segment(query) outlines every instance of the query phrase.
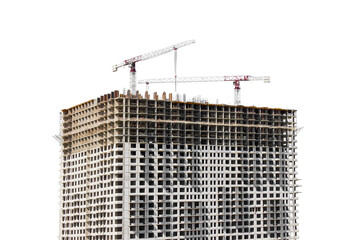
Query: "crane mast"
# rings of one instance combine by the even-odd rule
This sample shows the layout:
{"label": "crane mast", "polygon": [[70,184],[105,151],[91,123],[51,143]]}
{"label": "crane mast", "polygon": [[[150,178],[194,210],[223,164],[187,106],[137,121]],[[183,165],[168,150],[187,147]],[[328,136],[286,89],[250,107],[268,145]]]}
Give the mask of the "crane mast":
{"label": "crane mast", "polygon": [[130,68],[130,90],[132,94],[135,94],[137,85],[136,76],[136,63],[140,61],[142,61],[156,57],[157,57],[172,51],[175,51],[174,57],[175,69],[175,78],[177,77],[176,74],[177,54],[177,50],[182,47],[195,43],[195,40],[188,40],[168,47],[151,52],[131,58],[125,60],[119,64],[113,66],[113,72],[115,72],[120,68],[125,66],[129,66]]}
{"label": "crane mast", "polygon": [[143,80],[139,80],[139,84],[145,84],[154,83],[180,83],[201,82],[215,82],[228,81],[232,81],[234,85],[234,103],[235,105],[239,105],[241,104],[240,97],[240,81],[264,81],[265,83],[269,83],[270,81],[270,77],[268,76],[259,76],[259,77],[247,75],[238,75],[234,76],[220,76],[198,77],[193,77],[171,78],[151,79]]}

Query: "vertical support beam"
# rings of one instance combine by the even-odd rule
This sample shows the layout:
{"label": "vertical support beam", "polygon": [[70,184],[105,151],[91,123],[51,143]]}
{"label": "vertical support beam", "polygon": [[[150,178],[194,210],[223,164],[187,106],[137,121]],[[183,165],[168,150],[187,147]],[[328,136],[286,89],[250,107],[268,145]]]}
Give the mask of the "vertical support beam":
{"label": "vertical support beam", "polygon": [[175,81],[175,93],[177,93],[177,48],[174,48],[174,65]]}
{"label": "vertical support beam", "polygon": [[133,62],[132,64],[131,62],[130,79],[130,90],[132,95],[136,94],[137,81],[136,80],[136,73],[135,62]]}
{"label": "vertical support beam", "polygon": [[130,238],[130,143],[125,141],[123,141],[123,145],[124,149],[123,154],[124,152],[124,159],[123,178],[123,239],[125,240],[129,240]]}
{"label": "vertical support beam", "polygon": [[241,104],[240,97],[240,81],[238,80],[236,80],[232,83],[234,83],[234,105],[239,105]]}

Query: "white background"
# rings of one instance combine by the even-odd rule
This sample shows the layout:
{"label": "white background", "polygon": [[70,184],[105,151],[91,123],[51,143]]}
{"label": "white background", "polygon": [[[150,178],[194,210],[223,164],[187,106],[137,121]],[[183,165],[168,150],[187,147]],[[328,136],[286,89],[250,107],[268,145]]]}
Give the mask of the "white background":
{"label": "white background", "polygon": [[[178,76],[209,76],[247,74],[257,76],[270,75],[272,82],[268,84],[252,82],[242,84],[242,104],[249,105],[298,109],[298,126],[304,126],[298,137],[299,176],[302,180],[299,215],[301,239],[359,239],[359,140],[359,62],[360,46],[359,28],[360,16],[356,1],[262,1],[258,0],[246,1],[85,1],[74,0],[52,1],[47,0],[17,1],[0,2],[0,52],[1,108],[0,239],[32,239],[43,240],[56,239],[58,235],[59,182],[59,144],[51,137],[59,131],[59,113],[61,109],[68,108],[117,89],[128,88],[129,69],[121,69],[114,74],[111,69],[112,65],[131,57],[190,39],[195,39],[197,43],[178,50]],[[179,89],[191,96],[200,94],[210,100],[228,104],[232,102],[233,87],[231,83],[181,84]],[[138,79],[173,76],[173,54],[169,54],[137,64]],[[173,86],[155,85],[150,87],[151,91],[173,91]],[[142,85],[140,91],[145,92]]]}

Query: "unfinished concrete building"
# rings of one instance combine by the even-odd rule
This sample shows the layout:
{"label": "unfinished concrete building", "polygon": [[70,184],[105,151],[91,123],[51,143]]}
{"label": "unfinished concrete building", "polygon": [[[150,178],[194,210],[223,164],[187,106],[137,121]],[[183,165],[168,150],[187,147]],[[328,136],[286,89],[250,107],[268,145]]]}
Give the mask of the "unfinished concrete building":
{"label": "unfinished concrete building", "polygon": [[276,239],[289,240],[298,238],[297,222],[296,147],[296,110],[223,105],[203,103],[176,101],[166,94],[150,96],[123,94],[115,91],[101,97],[62,111],[62,140],[60,240],[174,239],[209,240],[252,239]]}

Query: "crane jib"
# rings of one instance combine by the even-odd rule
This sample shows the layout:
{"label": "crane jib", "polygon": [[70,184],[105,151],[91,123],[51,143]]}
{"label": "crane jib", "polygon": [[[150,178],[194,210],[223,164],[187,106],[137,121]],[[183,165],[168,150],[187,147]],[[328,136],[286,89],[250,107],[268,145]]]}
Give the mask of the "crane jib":
{"label": "crane jib", "polygon": [[[175,51],[175,58],[176,56],[176,50],[181,47],[182,47],[195,43],[195,40],[188,40],[190,41],[186,41],[158,50],[154,51],[141,55],[128,59],[124,61],[117,65],[113,65],[113,72],[117,72],[118,68],[123,67],[129,65],[131,65],[130,78],[130,89],[132,94],[136,94],[136,84],[137,86],[136,76],[135,63],[141,61],[160,56],[161,55],[165,54],[172,51]],[[175,67],[175,77],[176,75],[176,65]]]}

